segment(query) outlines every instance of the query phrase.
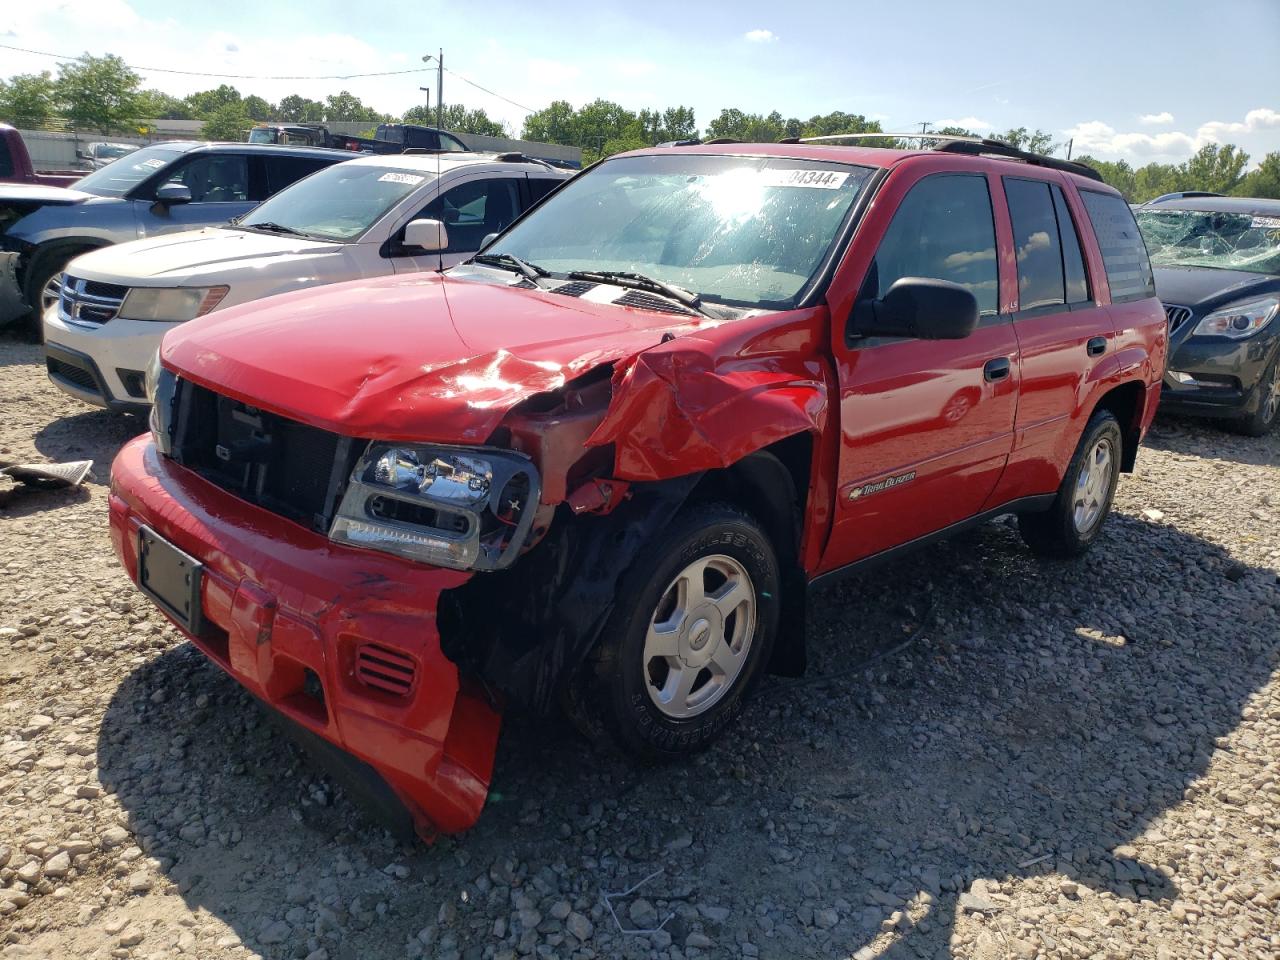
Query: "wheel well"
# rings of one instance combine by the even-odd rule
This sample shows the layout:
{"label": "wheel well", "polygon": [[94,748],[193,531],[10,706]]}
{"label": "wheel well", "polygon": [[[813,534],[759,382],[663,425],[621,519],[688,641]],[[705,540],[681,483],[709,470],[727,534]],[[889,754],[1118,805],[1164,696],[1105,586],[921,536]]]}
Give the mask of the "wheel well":
{"label": "wheel well", "polygon": [[1146,391],[1143,384],[1136,382],[1128,382],[1114,388],[1101,397],[1094,410],[1108,410],[1115,416],[1120,425],[1124,441],[1121,462],[1121,471],[1128,473],[1133,471],[1140,439]]}
{"label": "wheel well", "polygon": [[27,258],[21,280],[24,293],[31,293],[28,288],[37,265],[42,265],[51,260],[62,258],[64,262],[82,253],[108,245],[94,240],[72,238],[45,243],[33,250]]}
{"label": "wheel well", "polygon": [[727,468],[706,472],[689,499],[722,499],[738,504],[759,521],[774,546],[778,558],[783,587],[782,620],[770,667],[771,672],[795,677],[803,673],[805,664],[805,611],[807,580],[799,561],[800,540],[807,502],[813,446],[813,435],[802,433],[784,439],[751,454]]}

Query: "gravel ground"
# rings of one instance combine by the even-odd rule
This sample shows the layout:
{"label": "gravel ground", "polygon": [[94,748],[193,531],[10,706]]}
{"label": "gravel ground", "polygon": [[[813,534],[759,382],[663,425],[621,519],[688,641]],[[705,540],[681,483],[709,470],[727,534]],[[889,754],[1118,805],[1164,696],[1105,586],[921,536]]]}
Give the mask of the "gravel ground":
{"label": "gravel ground", "polygon": [[[119,571],[108,544],[105,476],[114,451],[143,423],[80,406],[47,384],[37,346],[0,339],[0,460],[95,458],[95,479],[78,493],[0,494],[0,957],[274,958],[757,957],[1170,958],[1280,957],[1280,627],[1280,436],[1252,441],[1188,421],[1160,420],[1098,546],[1085,561],[1058,565],[1031,558],[1007,520],[814,596],[811,675],[802,682],[770,679],[725,743],[685,765],[646,771],[589,751],[563,723],[509,716],[488,807],[474,831],[430,845],[399,845],[368,819],[236,686],[176,635]],[[635,893],[603,902],[651,876]]]}

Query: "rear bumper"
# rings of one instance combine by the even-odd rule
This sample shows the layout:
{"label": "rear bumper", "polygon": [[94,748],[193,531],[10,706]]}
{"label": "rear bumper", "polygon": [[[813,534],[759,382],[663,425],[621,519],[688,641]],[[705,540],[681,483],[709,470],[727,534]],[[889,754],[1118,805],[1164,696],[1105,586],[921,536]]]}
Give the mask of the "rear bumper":
{"label": "rear bumper", "polygon": [[[187,635],[214,662],[263,701],[313,733],[373,767],[409,809],[420,835],[465,830],[478,819],[486,798],[500,725],[500,714],[441,651],[435,616],[440,592],[466,582],[470,574],[400,561],[393,557],[336,546],[326,538],[241,501],[159,455],[145,435],[125,445],[113,464],[109,504],[111,535],[116,554],[135,584],[138,578],[138,532],[144,524],[205,565],[200,597],[205,625],[200,636]],[[361,668],[371,649],[412,665],[412,676],[398,693],[365,684]]]}

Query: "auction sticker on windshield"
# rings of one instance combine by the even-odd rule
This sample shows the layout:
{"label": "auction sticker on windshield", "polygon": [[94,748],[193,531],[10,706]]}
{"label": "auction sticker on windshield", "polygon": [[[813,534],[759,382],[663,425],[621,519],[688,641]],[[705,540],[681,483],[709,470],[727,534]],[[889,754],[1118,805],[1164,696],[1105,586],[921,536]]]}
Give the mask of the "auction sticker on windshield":
{"label": "auction sticker on windshield", "polygon": [[849,176],[848,172],[840,172],[812,169],[766,169],[760,173],[762,185],[773,187],[802,187],[822,189],[837,189],[843,185]]}
{"label": "auction sticker on windshield", "polygon": [[1280,217],[1262,216],[1255,216],[1252,220],[1251,227],[1255,229],[1263,229],[1280,228]]}
{"label": "auction sticker on windshield", "polygon": [[388,182],[399,183],[414,186],[422,182],[425,178],[421,176],[407,173],[391,172],[383,174],[378,178],[379,182]]}

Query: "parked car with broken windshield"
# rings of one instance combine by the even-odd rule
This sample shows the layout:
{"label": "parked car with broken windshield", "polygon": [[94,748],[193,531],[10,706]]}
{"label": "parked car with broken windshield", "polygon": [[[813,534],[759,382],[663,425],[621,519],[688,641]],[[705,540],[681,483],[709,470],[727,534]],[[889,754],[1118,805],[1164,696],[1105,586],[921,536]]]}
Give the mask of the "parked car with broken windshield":
{"label": "parked car with broken windshield", "polygon": [[1260,436],[1273,429],[1280,418],[1280,270],[1280,200],[1225,197],[1202,195],[1169,199],[1142,207],[1136,215],[1153,264],[1157,291],[1165,305],[1169,322],[1170,356],[1161,407],[1174,412],[1215,418],[1245,435]]}
{"label": "parked car with broken windshield", "polygon": [[112,469],[111,526],[114,546],[127,573],[217,665],[404,803],[422,832],[469,827],[484,805],[504,703],[539,712],[563,707],[587,735],[644,760],[680,760],[728,735],[748,693],[766,672],[799,673],[806,659],[805,591],[990,517],[1013,512],[1031,550],[1067,558],[1098,547],[1120,472],[1131,470],[1160,395],[1166,332],[1142,241],[1126,202],[1091,169],[987,142],[952,140],[930,152],[813,143],[689,145],[611,157],[570,181],[465,263],[444,273],[352,281],[233,307],[170,331],[149,374],[153,433],[124,446]]}

